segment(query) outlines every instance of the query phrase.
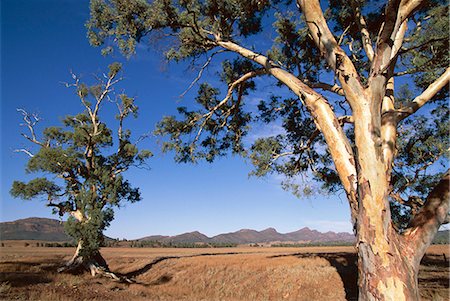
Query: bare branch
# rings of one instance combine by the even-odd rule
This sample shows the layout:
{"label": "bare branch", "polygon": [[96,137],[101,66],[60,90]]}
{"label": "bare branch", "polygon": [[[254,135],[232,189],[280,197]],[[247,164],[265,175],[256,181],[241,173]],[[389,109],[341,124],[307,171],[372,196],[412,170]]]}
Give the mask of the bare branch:
{"label": "bare branch", "polygon": [[46,145],[40,141],[38,141],[35,132],[34,128],[36,125],[41,119],[37,114],[31,114],[25,111],[24,109],[18,108],[19,109],[15,109],[22,114],[23,118],[23,119],[25,123],[19,124],[22,126],[26,126],[28,129],[30,133],[31,137],[27,135],[22,133],[21,135],[28,140],[34,143],[43,147]]}
{"label": "bare branch", "polygon": [[201,78],[204,71],[208,66],[212,60],[215,55],[226,51],[224,50],[220,50],[218,51],[213,53],[209,56],[207,60],[204,64],[200,69],[196,78],[192,81],[188,87],[179,97],[182,98],[186,95]]}
{"label": "bare branch", "polygon": [[34,157],[34,155],[28,150],[23,148],[21,149],[15,149],[14,152],[19,153],[17,152],[22,152],[26,154],[30,157]]}
{"label": "bare branch", "polygon": [[229,100],[232,95],[233,92],[237,86],[242,84],[244,82],[254,77],[261,75],[266,74],[266,69],[262,68],[261,69],[257,69],[249,72],[245,74],[235,81],[230,85],[226,96],[222,102],[225,101],[225,102]]}
{"label": "bare branch", "polygon": [[[198,131],[194,140],[194,144],[198,140],[202,132],[205,125],[215,112],[223,106],[230,100],[235,89],[241,85],[246,81],[254,77],[261,75],[266,74],[266,69],[262,68],[248,72],[230,84],[227,94],[224,99],[206,113],[199,118],[192,121],[195,122],[204,118],[204,120]],[[220,125],[224,127],[226,120],[231,114],[233,109],[238,108],[242,97],[242,95],[240,92],[238,98],[236,102],[224,115],[224,124]]]}
{"label": "bare branch", "polygon": [[139,136],[135,143],[135,145],[136,145],[146,139],[152,135],[152,134],[151,130],[150,132],[145,133]]}
{"label": "bare branch", "polygon": [[378,37],[376,53],[372,65],[371,77],[379,77],[383,72],[389,68],[401,47],[401,44],[396,46],[395,41],[401,39],[402,42],[404,34],[400,32],[407,29],[405,28],[407,20],[412,14],[421,4],[424,0],[392,0],[388,2],[385,11],[385,20],[381,29],[381,31]]}
{"label": "bare branch", "polygon": [[389,69],[391,73],[392,73],[403,43],[405,32],[406,34],[407,26],[407,20],[408,22],[407,18],[401,25],[394,39],[393,47],[392,48],[389,62],[378,72],[378,74],[382,74],[387,70]]}
{"label": "bare branch", "polygon": [[221,101],[215,106],[207,113],[202,116],[203,118],[212,116],[212,114],[224,105],[229,101],[232,95],[234,90],[240,85],[246,81],[254,77],[261,75],[266,74],[266,70],[264,69],[258,69],[249,72],[245,74],[238,79],[231,83],[229,87],[226,95],[224,99]]}
{"label": "bare branch", "polygon": [[398,123],[396,119],[394,114],[391,113],[395,112],[394,100],[395,102],[394,93],[394,79],[392,76],[387,82],[385,90],[385,94],[382,100],[381,117],[381,137],[383,160],[387,177],[389,183],[391,177],[394,158],[396,150],[397,128]]}
{"label": "bare branch", "polygon": [[294,152],[283,152],[285,153],[274,154],[276,153],[272,154],[272,160],[271,164],[280,158],[287,156],[295,155],[294,154]]}
{"label": "bare branch", "polygon": [[338,41],[338,45],[341,45],[344,38],[351,26],[349,26],[351,25],[347,26],[341,35]]}

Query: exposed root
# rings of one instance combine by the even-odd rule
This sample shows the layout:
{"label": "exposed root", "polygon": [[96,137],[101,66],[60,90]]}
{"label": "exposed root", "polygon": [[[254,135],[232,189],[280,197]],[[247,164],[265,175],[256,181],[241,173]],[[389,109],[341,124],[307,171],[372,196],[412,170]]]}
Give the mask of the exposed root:
{"label": "exposed root", "polygon": [[110,278],[119,282],[128,283],[135,283],[135,281],[125,276],[118,275],[110,271],[108,266],[102,256],[99,254],[90,259],[86,260],[81,256],[75,256],[62,267],[57,270],[60,273],[64,272],[67,273],[71,273],[75,274],[84,272],[88,270],[93,277],[99,275],[105,277]]}
{"label": "exposed root", "polygon": [[135,283],[135,281],[129,278],[124,276],[120,276],[112,272],[108,269],[107,268],[91,264],[89,267],[92,276],[100,275],[105,277],[110,278],[119,282],[127,283],[132,284],[130,283]]}

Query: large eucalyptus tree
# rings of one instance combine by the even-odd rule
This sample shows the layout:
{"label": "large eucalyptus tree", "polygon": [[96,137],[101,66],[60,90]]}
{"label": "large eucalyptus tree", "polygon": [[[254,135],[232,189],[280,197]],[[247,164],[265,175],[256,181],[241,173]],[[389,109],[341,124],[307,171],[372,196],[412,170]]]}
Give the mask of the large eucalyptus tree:
{"label": "large eucalyptus tree", "polygon": [[[343,189],[347,196],[358,248],[360,300],[419,300],[417,276],[420,261],[441,224],[446,221],[449,209],[448,138],[448,105],[446,100],[450,75],[448,51],[449,28],[447,1],[397,0],[380,1],[304,0],[172,0],[91,0],[91,17],[87,24],[89,39],[94,46],[104,45],[103,54],[118,49],[128,56],[134,53],[137,43],[158,43],[166,46],[165,54],[168,60],[201,62],[198,76],[189,89],[200,83],[196,103],[192,109],[179,108],[178,116],[164,117],[158,126],[157,133],[165,136],[164,149],[176,152],[176,159],[182,163],[203,158],[209,161],[230,151],[250,157],[255,165],[254,174],[261,176],[271,172],[281,173],[294,180],[301,174],[323,181],[323,187],[332,191]],[[284,131],[277,135],[258,139],[249,147],[243,139],[255,121],[283,126]],[[202,80],[203,71],[218,61],[223,64],[219,79],[226,88],[225,93]],[[271,94],[267,93],[257,109],[246,101],[246,96],[270,85]],[[221,83],[213,78],[205,78],[211,83]]]}

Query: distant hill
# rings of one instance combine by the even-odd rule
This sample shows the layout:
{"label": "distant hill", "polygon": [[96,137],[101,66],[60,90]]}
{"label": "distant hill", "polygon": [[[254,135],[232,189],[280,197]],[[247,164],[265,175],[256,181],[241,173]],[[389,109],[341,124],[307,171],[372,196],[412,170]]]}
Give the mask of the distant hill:
{"label": "distant hill", "polygon": [[63,222],[53,219],[32,217],[30,218],[22,219],[10,222],[6,222],[0,223],[0,240],[32,240],[55,241],[69,241],[73,240],[64,232]]}
{"label": "distant hill", "polygon": [[149,236],[138,240],[143,241],[156,241],[164,243],[172,242],[173,243],[209,243],[224,244],[228,243],[239,244],[262,243],[277,242],[307,243],[330,242],[349,242],[354,241],[355,238],[353,234],[343,232],[339,233],[331,232],[322,233],[318,231],[307,228],[304,228],[297,231],[284,234],[278,232],[273,228],[270,228],[260,231],[248,229],[244,229],[234,232],[222,234],[210,238],[203,234],[197,231],[174,236]]}

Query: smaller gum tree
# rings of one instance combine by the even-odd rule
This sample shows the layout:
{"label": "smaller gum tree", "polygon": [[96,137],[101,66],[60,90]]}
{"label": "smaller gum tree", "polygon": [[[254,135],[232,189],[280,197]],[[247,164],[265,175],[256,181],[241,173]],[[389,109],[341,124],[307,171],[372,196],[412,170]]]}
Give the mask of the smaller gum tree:
{"label": "smaller gum tree", "polygon": [[[118,207],[123,203],[133,203],[141,200],[139,189],[132,187],[122,174],[131,167],[146,167],[146,160],[152,155],[150,151],[138,149],[137,144],[144,136],[140,137],[135,143],[131,143],[131,132],[123,127],[125,119],[131,116],[137,117],[138,108],[134,103],[134,99],[124,94],[116,94],[113,87],[123,79],[118,76],[121,69],[120,63],[114,63],[109,66],[109,72],[99,77],[94,85],[83,84],[78,77],[72,74],[75,83],[66,85],[75,89],[84,110],[80,114],[63,117],[62,126],[45,128],[41,139],[36,134],[35,128],[40,119],[37,115],[31,114],[22,109],[17,109],[23,116],[24,124],[29,133],[21,135],[38,148],[36,152],[26,149],[16,150],[25,153],[30,157],[26,167],[27,173],[38,173],[43,176],[37,177],[28,182],[14,181],[10,192],[13,196],[27,200],[45,197],[48,206],[53,208],[53,213],[61,215],[69,214],[65,227],[66,232],[78,242],[74,256],[58,271],[77,272],[88,270],[93,276],[99,274],[118,279],[119,277],[112,273],[100,252],[100,247],[104,240],[103,231],[108,227],[114,216],[113,208]],[[104,104],[113,104],[117,106],[118,112],[115,118],[117,122],[115,131],[106,124],[107,111]]]}

